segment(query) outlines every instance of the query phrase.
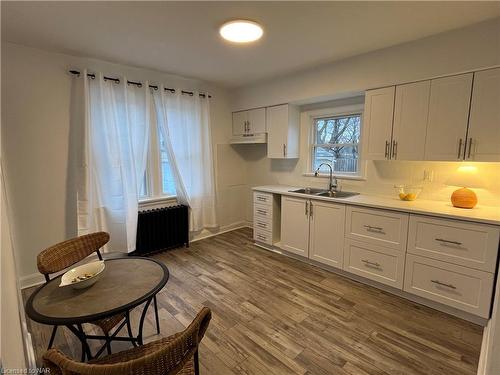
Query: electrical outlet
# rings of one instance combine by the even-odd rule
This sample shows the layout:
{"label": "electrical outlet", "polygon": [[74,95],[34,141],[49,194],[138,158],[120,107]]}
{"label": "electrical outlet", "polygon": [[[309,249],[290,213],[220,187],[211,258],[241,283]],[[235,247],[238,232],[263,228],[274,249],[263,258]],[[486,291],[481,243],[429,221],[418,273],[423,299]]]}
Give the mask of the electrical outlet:
{"label": "electrical outlet", "polygon": [[424,173],[423,180],[427,182],[433,182],[434,176],[434,171],[432,170],[424,170]]}

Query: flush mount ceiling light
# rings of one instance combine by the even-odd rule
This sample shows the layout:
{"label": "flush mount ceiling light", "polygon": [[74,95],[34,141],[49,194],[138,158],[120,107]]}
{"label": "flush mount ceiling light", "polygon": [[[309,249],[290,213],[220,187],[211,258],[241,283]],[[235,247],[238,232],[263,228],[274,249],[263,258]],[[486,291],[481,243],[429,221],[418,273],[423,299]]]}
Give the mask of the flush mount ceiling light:
{"label": "flush mount ceiling light", "polygon": [[261,26],[257,23],[252,21],[246,20],[235,20],[224,23],[220,28],[219,32],[222,37],[227,40],[232,42],[239,43],[247,43],[255,41],[261,38],[263,34],[263,30]]}

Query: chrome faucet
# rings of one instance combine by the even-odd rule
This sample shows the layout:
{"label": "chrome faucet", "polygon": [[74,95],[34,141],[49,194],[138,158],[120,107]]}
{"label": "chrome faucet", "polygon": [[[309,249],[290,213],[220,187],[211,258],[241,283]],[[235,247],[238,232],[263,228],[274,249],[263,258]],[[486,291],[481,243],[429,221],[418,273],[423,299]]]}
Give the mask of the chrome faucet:
{"label": "chrome faucet", "polygon": [[[329,183],[328,190],[331,192],[336,192],[338,187],[338,183],[337,178],[333,176],[333,166],[327,163],[321,163],[318,167],[314,174],[315,176],[316,177],[317,177],[321,167],[324,165],[328,166],[330,170],[329,179]],[[335,163],[335,161],[332,162]]]}

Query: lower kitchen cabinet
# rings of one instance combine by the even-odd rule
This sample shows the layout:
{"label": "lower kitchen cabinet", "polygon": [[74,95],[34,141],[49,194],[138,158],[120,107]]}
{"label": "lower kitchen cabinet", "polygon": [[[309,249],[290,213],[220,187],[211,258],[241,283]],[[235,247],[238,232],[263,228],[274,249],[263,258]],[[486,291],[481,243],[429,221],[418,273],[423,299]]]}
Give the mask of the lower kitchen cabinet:
{"label": "lower kitchen cabinet", "polygon": [[333,267],[342,268],[343,258],[344,231],[345,221],[345,205],[331,203],[320,201],[311,201],[309,209],[310,213],[309,246],[309,258]]}
{"label": "lower kitchen cabinet", "polygon": [[307,199],[303,199],[283,196],[282,200],[281,221],[281,248],[285,250],[337,268],[342,268],[344,234],[345,212],[345,205]]}
{"label": "lower kitchen cabinet", "polygon": [[344,264],[343,270],[366,278],[401,290],[403,287],[405,260],[405,252],[358,241],[345,239]]}
{"label": "lower kitchen cabinet", "polygon": [[301,256],[308,257],[309,253],[308,249],[309,235],[309,200],[291,197],[287,196],[283,196],[281,206],[281,248],[285,250]]}

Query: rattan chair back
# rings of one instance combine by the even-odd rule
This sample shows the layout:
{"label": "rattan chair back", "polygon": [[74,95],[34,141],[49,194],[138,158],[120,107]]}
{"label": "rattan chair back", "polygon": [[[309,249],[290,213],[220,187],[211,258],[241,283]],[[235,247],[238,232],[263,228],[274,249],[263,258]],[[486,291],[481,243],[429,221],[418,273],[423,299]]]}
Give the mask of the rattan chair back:
{"label": "rattan chair back", "polygon": [[198,367],[197,358],[198,347],[208,327],[211,316],[210,308],[204,307],[188,327],[183,332],[125,351],[117,353],[86,363],[77,362],[65,355],[57,349],[50,349],[43,357],[45,365],[49,368],[52,374],[91,375],[158,375],[193,374]]}
{"label": "rattan chair back", "polygon": [[97,232],[64,241],[48,248],[39,253],[37,257],[37,265],[39,272],[43,274],[47,277],[50,274],[61,271],[69,267],[82,260],[96,251],[100,257],[99,249],[101,248],[109,241],[110,237],[108,233],[104,232]]}

